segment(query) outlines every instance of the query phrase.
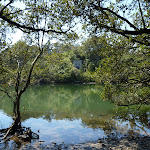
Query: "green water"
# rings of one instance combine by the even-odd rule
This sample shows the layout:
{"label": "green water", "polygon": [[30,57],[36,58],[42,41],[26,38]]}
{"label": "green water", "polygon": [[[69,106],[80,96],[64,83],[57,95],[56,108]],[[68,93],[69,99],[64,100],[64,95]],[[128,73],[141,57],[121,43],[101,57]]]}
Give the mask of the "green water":
{"label": "green water", "polygon": [[[22,117],[22,121],[30,118],[31,117],[37,118],[40,117],[45,116],[45,118],[50,119],[49,117],[53,117],[53,115],[55,115],[55,119],[62,119],[66,118],[70,119],[75,118],[77,119],[85,117],[86,118],[91,116],[92,115],[93,117],[97,117],[105,115],[109,115],[113,113],[114,111],[114,106],[108,102],[104,102],[100,100],[100,96],[99,95],[103,87],[99,85],[91,85],[73,84],[75,85],[67,84],[61,84],[57,85],[42,85],[31,87],[22,95],[21,104],[21,108],[20,106]],[[0,107],[2,109],[8,114],[12,115],[12,104],[9,99],[4,99]],[[49,114],[52,113],[51,115]]]}
{"label": "green water", "polygon": [[[37,85],[29,88],[23,95],[21,101],[21,105],[22,125],[29,127],[36,133],[39,131],[40,140],[44,141],[43,145],[44,144],[49,144],[53,142],[60,143],[64,142],[67,143],[79,143],[83,142],[96,140],[104,137],[111,136],[120,137],[125,135],[129,136],[131,134],[144,136],[145,135],[150,136],[150,106],[142,106],[139,110],[138,107],[127,108],[125,107],[117,107],[108,102],[100,100],[100,94],[104,87],[100,85],[93,85],[71,84],[59,84],[55,85]],[[12,122],[12,102],[8,98],[4,97],[0,101],[0,128],[5,128],[10,126]]]}

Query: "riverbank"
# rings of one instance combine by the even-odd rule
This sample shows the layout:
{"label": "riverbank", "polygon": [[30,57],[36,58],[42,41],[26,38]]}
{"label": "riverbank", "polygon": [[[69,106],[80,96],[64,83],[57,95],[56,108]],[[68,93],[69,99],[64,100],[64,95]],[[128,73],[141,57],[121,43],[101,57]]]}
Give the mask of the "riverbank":
{"label": "riverbank", "polygon": [[84,143],[76,144],[61,144],[57,145],[56,143],[52,143],[51,145],[44,145],[44,142],[42,141],[40,141],[34,144],[35,145],[28,144],[30,145],[25,145],[20,148],[20,150],[42,150],[72,150],[74,149],[79,150],[83,149],[90,150],[125,150],[149,150],[150,148],[150,137],[148,136],[146,137],[125,137],[118,139],[112,138],[102,139],[96,140],[98,141]]}

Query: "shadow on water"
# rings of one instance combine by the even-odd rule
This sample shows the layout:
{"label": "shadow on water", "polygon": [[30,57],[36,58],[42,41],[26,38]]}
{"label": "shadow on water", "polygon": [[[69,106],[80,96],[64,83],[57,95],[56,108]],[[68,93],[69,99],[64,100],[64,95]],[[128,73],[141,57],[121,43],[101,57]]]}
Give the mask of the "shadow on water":
{"label": "shadow on water", "polygon": [[[146,136],[150,136],[150,106],[143,106],[139,109],[135,106],[129,108],[125,107],[116,107],[108,102],[101,101],[99,95],[103,88],[103,86],[97,85],[85,85],[77,84],[73,85],[69,84],[61,84],[57,85],[39,85],[29,88],[26,93],[22,96],[21,105],[22,125],[31,127],[32,131],[39,132],[40,139],[38,139],[46,144],[54,142],[59,143],[65,142],[71,144],[84,142],[92,140],[96,140],[100,138],[119,138],[127,136],[127,137]],[[9,99],[3,98],[0,102],[0,121],[0,129],[5,127],[6,128],[10,125],[12,121],[11,117],[12,113],[12,104]],[[21,147],[23,143],[17,143],[12,140],[7,143],[0,143],[0,148],[5,146],[9,146],[17,148]],[[33,139],[32,141],[34,143]]]}

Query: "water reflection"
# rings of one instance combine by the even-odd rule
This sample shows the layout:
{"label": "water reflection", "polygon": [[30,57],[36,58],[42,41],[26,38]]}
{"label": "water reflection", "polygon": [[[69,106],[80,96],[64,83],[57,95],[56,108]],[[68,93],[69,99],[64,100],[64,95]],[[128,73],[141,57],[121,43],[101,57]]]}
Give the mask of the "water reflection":
{"label": "water reflection", "polygon": [[84,117],[89,118],[87,117],[95,116],[95,117],[112,114],[116,111],[114,111],[114,106],[108,102],[104,102],[100,100],[99,94],[103,87],[95,85],[74,85],[66,84],[64,85],[55,85],[39,86],[32,88],[29,89],[26,94],[22,97],[23,101],[21,103],[21,111],[23,115],[22,119],[24,120],[31,117],[41,117],[44,115],[45,119],[51,120],[53,118],[58,119],[62,119],[66,118],[71,119],[75,118],[78,119]]}
{"label": "water reflection", "polygon": [[[91,140],[96,140],[99,138],[114,136],[113,137],[129,136],[144,135],[150,135],[150,106],[143,106],[138,111],[137,107],[130,108],[122,107],[116,107],[108,102],[104,102],[100,100],[99,94],[103,88],[102,86],[98,85],[79,85],[64,84],[60,85],[40,85],[29,88],[27,92],[23,96],[21,102],[21,110],[23,125],[26,126],[30,126],[35,133],[39,132],[40,140],[45,141],[45,144],[53,142],[60,143],[64,142],[67,143],[76,143],[83,142]],[[12,111],[12,105],[9,99],[6,98],[1,101],[0,109],[9,115],[11,115]],[[0,121],[2,122],[0,126],[4,127],[3,121],[6,120],[11,123],[11,118],[4,115],[0,111]]]}
{"label": "water reflection", "polygon": [[104,133],[104,131],[102,130],[95,130],[95,131],[91,128],[85,127],[81,125],[82,120],[80,119],[75,119],[71,121],[66,119],[58,120],[52,119],[51,122],[48,121],[42,118],[37,118],[39,119],[29,119],[23,123],[25,124],[23,125],[35,127],[34,128],[35,133],[39,128],[40,140],[44,140],[45,142],[44,144],[52,143],[53,142],[60,143],[64,142],[65,143],[76,143],[83,142],[91,140],[95,140],[99,137],[103,137]]}
{"label": "water reflection", "polygon": [[6,128],[10,127],[8,126],[11,125],[13,121],[11,117],[12,116],[9,116],[1,110],[0,111],[0,129]]}

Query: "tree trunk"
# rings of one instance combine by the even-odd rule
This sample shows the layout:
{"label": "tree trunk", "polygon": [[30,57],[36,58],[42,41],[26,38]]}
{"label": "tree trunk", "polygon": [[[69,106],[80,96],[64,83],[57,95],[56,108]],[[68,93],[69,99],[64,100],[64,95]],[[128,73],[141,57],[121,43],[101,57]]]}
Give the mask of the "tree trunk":
{"label": "tree trunk", "polygon": [[14,122],[13,125],[13,130],[15,131],[20,128],[21,128],[21,121],[20,108],[20,100],[21,96],[18,95],[16,98],[15,102],[14,103],[13,117]]}

